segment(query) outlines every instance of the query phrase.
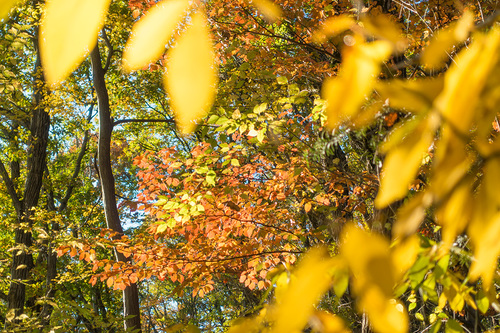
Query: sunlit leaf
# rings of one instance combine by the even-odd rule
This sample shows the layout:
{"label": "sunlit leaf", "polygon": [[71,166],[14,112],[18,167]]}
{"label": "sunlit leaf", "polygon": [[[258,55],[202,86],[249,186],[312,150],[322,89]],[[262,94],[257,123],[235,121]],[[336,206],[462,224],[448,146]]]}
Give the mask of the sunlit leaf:
{"label": "sunlit leaf", "polygon": [[392,249],[391,253],[392,259],[395,269],[395,276],[397,282],[404,274],[414,263],[419,253],[420,249],[420,240],[417,235],[413,235],[407,239],[397,242]]}
{"label": "sunlit leaf", "polygon": [[331,283],[331,276],[329,272],[332,269],[333,263],[324,249],[316,248],[308,252],[298,266],[294,274],[294,278],[290,283],[287,290],[282,297],[281,303],[277,307],[275,314],[276,321],[272,330],[273,333],[281,333],[298,332],[303,329],[314,310],[314,305],[328,288]]}
{"label": "sunlit leaf", "polygon": [[471,123],[474,118],[475,112],[475,108],[480,99],[481,92],[487,81],[492,70],[496,66],[499,58],[498,51],[500,44],[500,33],[496,28],[488,34],[488,38],[482,35],[478,35],[470,47],[460,52],[457,58],[456,64],[452,65],[445,75],[444,88],[441,94],[436,98],[435,107],[447,121],[451,123],[455,130],[463,134],[467,133],[472,125]]}
{"label": "sunlit leaf", "polygon": [[388,241],[381,236],[367,232],[352,224],[345,227],[342,233],[340,250],[354,276],[353,283],[353,290],[360,299],[359,306],[361,310],[366,311],[375,331],[380,332],[408,332],[408,318],[404,306],[393,298],[393,289],[399,275],[393,264],[393,260]]}
{"label": "sunlit leaf", "polygon": [[383,100],[387,100],[391,108],[402,110],[410,111],[414,113],[419,113],[427,111],[432,107],[434,100],[440,93],[442,91],[444,82],[443,77],[438,77],[438,78],[414,80],[398,80],[384,81],[377,83],[375,90],[381,95]]}
{"label": "sunlit leaf", "polygon": [[378,14],[371,13],[371,15],[366,15],[362,21],[364,25],[365,29],[378,38],[381,38],[390,41],[393,45],[395,52],[403,52],[408,45],[408,41],[403,37],[402,30],[398,26],[397,22],[391,20],[390,16],[382,14]]}
{"label": "sunlit leaf", "polygon": [[489,300],[487,295],[481,288],[476,295],[476,303],[479,310],[484,314],[488,310],[489,306]]}
{"label": "sunlit leaf", "polygon": [[191,3],[187,0],[165,0],[158,3],[149,10],[144,17],[139,20],[133,27],[131,36],[128,41],[123,54],[123,65],[126,71],[130,71],[140,69],[159,58],[165,50],[165,46],[172,37],[178,26],[187,13]]}
{"label": "sunlit leaf", "polygon": [[455,320],[451,319],[448,319],[445,326],[445,333],[463,333],[464,331],[460,324]]}
{"label": "sunlit leaf", "polygon": [[394,131],[391,136],[382,148],[383,152],[388,151],[384,163],[382,171],[380,189],[375,201],[375,206],[381,208],[386,206],[394,201],[402,198],[407,194],[410,184],[416,176],[423,159],[424,155],[428,150],[434,138],[434,134],[438,125],[436,115],[431,114],[424,119],[416,118],[409,121],[404,125]]}
{"label": "sunlit leaf", "polygon": [[282,16],[282,12],[279,6],[269,0],[251,0],[251,4],[255,5],[258,10],[269,22],[273,22],[280,18]]}
{"label": "sunlit leaf", "polygon": [[418,229],[425,217],[427,208],[432,204],[432,196],[425,192],[420,192],[403,205],[397,212],[397,219],[392,230],[394,238],[403,238],[414,234]]}
{"label": "sunlit leaf", "polygon": [[451,57],[448,52],[450,52],[452,46],[466,39],[474,25],[474,15],[468,11],[463,14],[460,20],[443,30],[441,30],[434,36],[429,45],[423,52],[421,58],[421,62],[429,68],[439,68],[443,66],[446,59]]}
{"label": "sunlit leaf", "polygon": [[110,0],[49,0],[46,4],[42,20],[40,42],[40,49],[43,67],[46,79],[49,85],[58,84],[68,76],[84,59],[86,55],[90,53],[96,44],[98,33],[102,28]]}
{"label": "sunlit leaf", "polygon": [[206,114],[214,101],[217,81],[217,67],[215,61],[215,57],[205,15],[201,12],[197,12],[192,18],[192,23],[180,37],[177,44],[169,53],[167,64],[167,71],[164,77],[165,86],[171,100],[171,106],[175,115],[176,122],[183,133],[190,133],[196,126],[195,122]]}
{"label": "sunlit leaf", "polygon": [[312,322],[313,327],[317,329],[317,331],[324,333],[345,333],[350,332],[346,327],[345,323],[339,316],[323,311],[315,311],[314,316]]}
{"label": "sunlit leaf", "polygon": [[353,283],[358,293],[373,285],[382,291],[383,295],[388,298],[392,296],[392,292],[396,281],[393,270],[391,256],[388,241],[379,235],[370,233],[350,224],[343,229],[341,241],[341,255],[345,257],[349,267],[355,278]]}
{"label": "sunlit leaf", "polygon": [[468,231],[474,246],[474,258],[470,269],[469,274],[472,279],[483,278],[483,286],[487,291],[492,282],[497,266],[497,260],[500,253],[500,243],[497,238],[500,233],[500,214],[497,210],[500,205],[500,198],[497,191],[500,187],[500,159],[496,158],[488,161],[484,169],[484,176],[481,189],[478,195],[477,204],[474,211],[475,215],[469,226]]}
{"label": "sunlit leaf", "polygon": [[14,7],[15,4],[21,0],[3,0],[1,1],[0,2],[0,20],[6,17],[9,13],[12,7]]}
{"label": "sunlit leaf", "polygon": [[367,95],[371,92],[376,79],[379,73],[381,64],[390,54],[392,50],[391,43],[384,41],[378,41],[371,43],[361,43],[345,49],[343,56],[344,62],[338,76],[334,78],[328,78],[323,82],[322,91],[322,98],[327,99],[327,126],[330,128],[335,128],[355,115],[366,101]]}
{"label": "sunlit leaf", "polygon": [[356,25],[356,23],[352,17],[345,15],[338,15],[327,19],[322,25],[318,31],[313,34],[313,40],[318,43],[322,43],[327,39],[335,36],[345,31],[350,29]]}

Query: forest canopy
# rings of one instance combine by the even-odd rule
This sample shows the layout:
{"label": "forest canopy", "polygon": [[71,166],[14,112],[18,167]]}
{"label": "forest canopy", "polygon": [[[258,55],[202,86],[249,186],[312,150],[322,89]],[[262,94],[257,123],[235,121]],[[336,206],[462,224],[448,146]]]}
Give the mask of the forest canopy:
{"label": "forest canopy", "polygon": [[500,122],[500,31],[496,1],[449,1],[197,0],[11,0],[0,3],[0,211],[3,221],[0,234],[0,316],[6,332],[478,332],[499,330],[500,232]]}

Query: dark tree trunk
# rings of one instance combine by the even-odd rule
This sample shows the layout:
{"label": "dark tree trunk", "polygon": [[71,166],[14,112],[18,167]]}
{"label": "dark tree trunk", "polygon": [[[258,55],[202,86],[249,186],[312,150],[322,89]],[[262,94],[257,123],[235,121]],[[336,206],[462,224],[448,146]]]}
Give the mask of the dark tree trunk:
{"label": "dark tree trunk", "polygon": [[[28,172],[24,188],[23,200],[19,199],[14,191],[9,191],[18,215],[15,233],[15,238],[16,250],[13,251],[13,256],[11,270],[11,275],[12,281],[9,289],[8,298],[8,310],[15,309],[16,316],[22,313],[24,309],[26,294],[26,281],[28,280],[30,271],[33,266],[33,257],[31,252],[32,240],[31,228],[32,224],[31,216],[32,208],[37,206],[41,190],[46,160],[46,154],[49,130],[50,126],[50,117],[43,105],[43,97],[45,93],[45,86],[42,71],[40,65],[40,56],[38,50],[37,40],[34,41],[37,54],[34,77],[34,85],[33,108],[30,124],[30,132],[27,155],[27,168]],[[11,176],[15,176],[15,167],[13,167]],[[3,175],[5,182],[7,178]]]}
{"label": "dark tree trunk", "polygon": [[[113,127],[109,103],[109,98],[105,83],[104,72],[102,65],[98,46],[96,46],[91,54],[93,81],[98,100],[99,116],[99,124],[98,161],[99,170],[103,202],[107,224],[108,228],[123,235],[123,230],[121,224],[117,207],[115,192],[115,184],[111,164],[110,155],[111,139]],[[125,329],[132,329],[141,331],[141,326],[137,284],[133,283],[123,291],[123,298],[125,322]],[[127,259],[122,253],[115,251],[116,260],[125,262]]]}

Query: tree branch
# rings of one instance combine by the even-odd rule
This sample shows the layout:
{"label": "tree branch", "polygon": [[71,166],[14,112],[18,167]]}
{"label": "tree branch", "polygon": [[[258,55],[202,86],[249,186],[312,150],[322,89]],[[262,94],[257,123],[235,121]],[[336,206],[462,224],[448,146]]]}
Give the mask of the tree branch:
{"label": "tree branch", "polygon": [[22,206],[21,201],[20,201],[16,191],[15,186],[6,169],[5,166],[1,160],[0,161],[0,174],[3,180],[13,204],[14,207],[18,216],[20,216],[22,211]]}
{"label": "tree branch", "polygon": [[122,120],[117,120],[112,123],[113,127],[118,125],[120,124],[137,122],[135,123],[145,123],[149,122],[154,123],[158,122],[167,123],[174,123],[176,122],[172,119],[120,119]]}

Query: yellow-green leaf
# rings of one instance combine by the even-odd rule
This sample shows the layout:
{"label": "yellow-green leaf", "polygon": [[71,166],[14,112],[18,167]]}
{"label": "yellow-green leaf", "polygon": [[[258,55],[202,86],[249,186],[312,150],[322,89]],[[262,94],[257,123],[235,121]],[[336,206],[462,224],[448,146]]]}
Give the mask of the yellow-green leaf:
{"label": "yellow-green leaf", "polygon": [[479,310],[484,314],[488,310],[489,306],[489,301],[488,296],[481,288],[476,295],[476,303]]}
{"label": "yellow-green leaf", "polygon": [[210,108],[215,98],[217,79],[217,66],[215,62],[215,57],[205,15],[201,12],[197,12],[192,18],[192,23],[180,37],[177,44],[169,53],[167,64],[167,71],[164,77],[165,86],[170,98],[171,104],[178,126],[183,133],[190,133],[196,126],[196,121],[204,116]]}
{"label": "yellow-green leaf", "polygon": [[281,301],[274,313],[276,320],[272,330],[273,333],[301,332],[314,310],[314,305],[328,288],[331,283],[331,275],[329,273],[333,266],[334,261],[331,260],[325,250],[320,248],[315,248],[308,252],[295,271],[294,276],[285,293],[281,296]]}
{"label": "yellow-green leaf", "polygon": [[1,1],[0,2],[0,20],[6,17],[9,13],[11,9],[19,0],[3,0]]}
{"label": "yellow-green leaf", "polygon": [[139,69],[158,59],[165,50],[165,46],[172,37],[190,7],[190,2],[187,0],[165,0],[158,3],[149,10],[146,15],[137,22],[133,27],[131,36],[127,42],[123,56],[123,65],[125,70],[130,71]]}
{"label": "yellow-green leaf", "polygon": [[40,49],[43,67],[47,83],[51,85],[57,84],[64,80],[84,59],[87,54],[90,53],[96,44],[98,33],[102,28],[106,12],[109,6],[110,0],[48,0],[46,4],[42,20],[40,42]]}

